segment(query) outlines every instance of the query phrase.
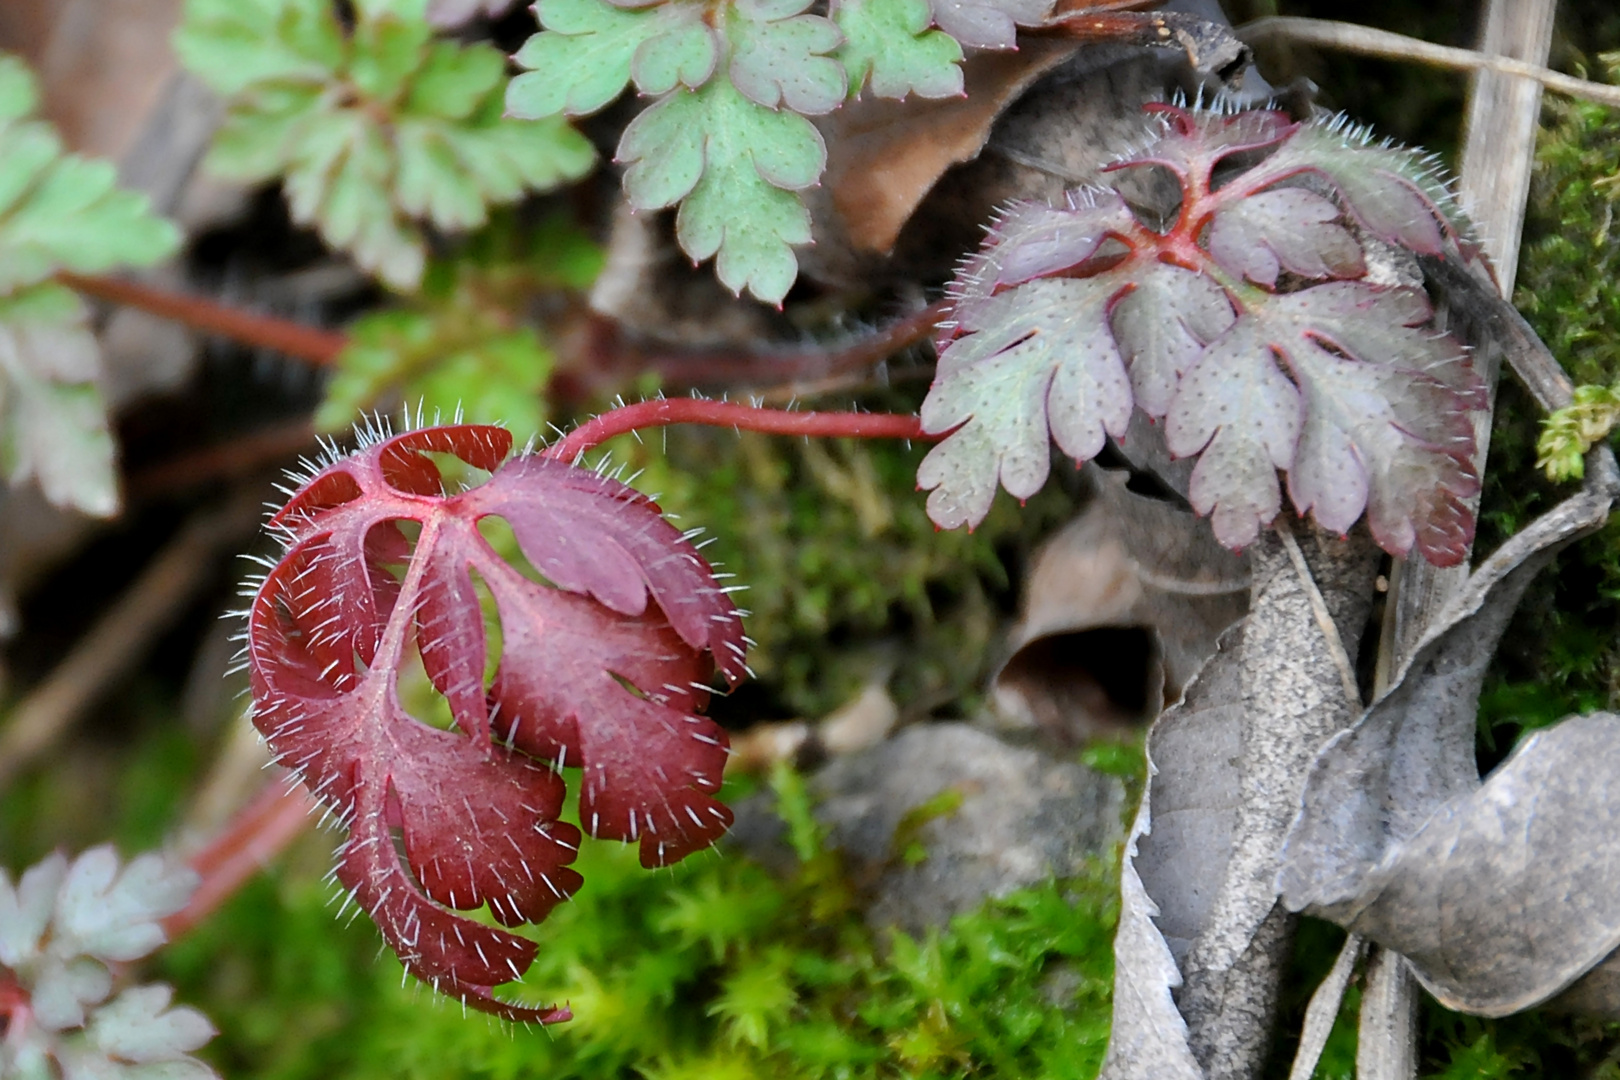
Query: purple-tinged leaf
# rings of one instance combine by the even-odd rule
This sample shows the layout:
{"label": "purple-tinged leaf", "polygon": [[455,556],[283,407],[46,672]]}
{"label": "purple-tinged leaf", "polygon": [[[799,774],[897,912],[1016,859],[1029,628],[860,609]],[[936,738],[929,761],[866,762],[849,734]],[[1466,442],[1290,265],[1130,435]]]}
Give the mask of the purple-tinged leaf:
{"label": "purple-tinged leaf", "polygon": [[[524,457],[503,463],[512,438],[498,427],[458,426],[409,432],[332,463],[300,489],[272,522],[286,535],[288,550],[260,587],[250,612],[248,656],[255,702],[254,720],[280,759],[293,767],[350,832],[337,872],[411,973],[478,1008],[514,1019],[548,1022],[566,1014],[501,1002],[490,988],[519,976],[535,956],[533,943],[454,913],[486,905],[504,926],[538,921],[581,885],[571,867],[580,831],[558,820],[565,792],[556,768],[583,767],[582,816],[596,835],[640,842],[644,865],[665,865],[713,842],[731,822],[730,812],[713,799],[727,753],[724,731],[700,715],[717,659],[733,682],[744,672],[740,621],[692,545],[639,493],[574,466]],[[414,649],[456,719],[456,730],[435,729],[407,713],[396,692],[400,668]],[[487,516],[503,517],[546,582],[532,581],[499,557],[477,528]],[[493,474],[487,484],[448,496],[428,452],[448,452]],[[486,638],[474,573],[494,598],[503,650],[494,680],[485,686]],[[421,527],[413,544],[398,527],[407,520]],[[403,861],[392,830],[403,833]]]}
{"label": "purple-tinged leaf", "polygon": [[1332,183],[1352,215],[1373,235],[1422,254],[1443,255],[1447,240],[1463,242],[1465,254],[1472,254],[1472,246],[1466,242],[1471,227],[1440,175],[1440,167],[1434,157],[1393,145],[1372,145],[1368,134],[1345,123],[1342,118],[1300,126],[1274,153],[1233,183],[1234,195],[1247,196],[1302,173],[1316,173]]}
{"label": "purple-tinged leaf", "polygon": [[1208,191],[1213,170],[1220,162],[1233,154],[1265,148],[1288,138],[1299,126],[1285,114],[1277,111],[1248,111],[1231,114],[1199,112],[1176,106],[1155,105],[1148,108],[1163,119],[1163,134],[1144,150],[1109,166],[1110,170],[1144,166],[1161,166],[1175,173],[1185,186]]}
{"label": "purple-tinged leaf", "polygon": [[1026,498],[1039,490],[1049,473],[1049,438],[1079,463],[1098,454],[1107,436],[1124,434],[1131,412],[1130,382],[1107,322],[1109,305],[1126,282],[1113,272],[1087,278],[1054,278],[1031,282],[989,298],[971,308],[959,328],[962,333],[941,355],[934,382],[920,412],[925,432],[955,431],[925,457],[918,471],[918,487],[929,490],[929,516],[943,529],[976,524],[988,513],[998,480],[1015,497]]}
{"label": "purple-tinged leaf", "polygon": [[991,227],[983,247],[964,261],[948,290],[955,303],[954,319],[942,324],[935,344],[942,352],[965,320],[970,320],[972,307],[1007,287],[1074,268],[1097,255],[1104,242],[1111,237],[1123,239],[1136,231],[1136,221],[1125,202],[1115,191],[1082,191],[1069,192],[1067,207],[1055,207],[1031,201],[1017,202],[1006,208]]}
{"label": "purple-tinged leaf", "polygon": [[1269,288],[1274,287],[1281,269],[1310,279],[1363,277],[1366,267],[1360,246],[1345,228],[1336,223],[1342,212],[1327,198],[1302,189],[1285,188],[1265,191],[1226,206],[1216,213],[1207,238],[1208,253],[1225,269]]}
{"label": "purple-tinged leaf", "polygon": [[494,514],[508,520],[524,554],[540,573],[562,589],[589,595],[615,613],[637,617],[645,611],[649,592],[689,647],[710,650],[721,673],[734,685],[744,677],[740,624],[735,608],[714,581],[712,571],[692,543],[662,516],[654,502],[633,489],[585,470],[536,456],[512,460],[486,483],[464,495],[479,514]]}
{"label": "purple-tinged leaf", "polygon": [[1168,410],[1177,385],[1197,361],[1205,346],[1226,331],[1236,317],[1225,291],[1205,275],[1166,263],[1149,263],[1136,279],[1134,288],[1115,303],[1112,313],[1112,330],[1129,368],[1137,405],[1151,417],[1162,417]]}
{"label": "purple-tinged leaf", "polygon": [[1036,26],[1045,21],[1053,7],[1054,0],[932,0],[933,18],[936,25],[964,46],[989,49],[1015,49],[1017,26]]}
{"label": "purple-tinged leaf", "polygon": [[[1368,285],[1363,233],[1429,252],[1462,247],[1463,220],[1425,158],[1387,146],[1372,147],[1338,123],[1302,125],[1275,111],[1227,114],[1155,105],[1160,134],[1146,149],[1110,168],[1153,167],[1173,174],[1182,188],[1178,214],[1158,205],[1150,227],[1116,191],[1079,193],[1068,208],[1014,204],[952,283],[953,308],[936,339],[942,362],[922,415],[926,431],[950,434],[918,470],[935,521],[943,525],[975,522],[986,512],[998,480],[1014,494],[1028,494],[1046,475],[1042,436],[1048,432],[1068,452],[1089,456],[1100,431],[1119,436],[1116,410],[1139,405],[1149,420],[1165,417],[1164,446],[1175,457],[1198,457],[1185,486],[1188,497],[1230,547],[1251,544],[1281,508],[1278,469],[1287,470],[1294,504],[1329,529],[1347,530],[1365,510],[1378,543],[1396,555],[1415,549],[1440,566],[1462,559],[1475,525],[1469,501],[1478,491],[1472,414],[1487,406],[1486,392],[1459,343],[1431,328],[1432,312],[1422,292]],[[1121,357],[1131,385],[1121,396],[1095,360]],[[1046,288],[1057,279],[1083,280],[1067,313]],[[1102,310],[1111,324],[1106,340],[1079,324]],[[1060,381],[1070,371],[1087,371],[1092,382],[1077,392]],[[1301,280],[1339,279],[1301,291]],[[1053,362],[1060,349],[1073,349],[1073,360]]]}
{"label": "purple-tinged leaf", "polygon": [[1216,538],[1229,547],[1242,548],[1257,539],[1261,528],[1268,526],[1281,507],[1277,470],[1287,466],[1293,458],[1303,419],[1299,392],[1280,369],[1257,320],[1245,315],[1209,347],[1182,381],[1166,417],[1166,442],[1176,456],[1201,455],[1191,478],[1189,499],[1197,513],[1210,514]]}
{"label": "purple-tinged leaf", "polygon": [[1479,491],[1472,460],[1476,446],[1470,414],[1485,393],[1456,341],[1423,328],[1430,314],[1426,299],[1411,289],[1383,289],[1358,282],[1336,282],[1271,299],[1258,314],[1268,340],[1285,355],[1306,403],[1306,419],[1289,477],[1290,496],[1301,513],[1313,512],[1322,527],[1345,533],[1366,508],[1374,537],[1386,551],[1403,556],[1415,546],[1435,565],[1453,565],[1464,557],[1473,535],[1473,519],[1465,501]]}

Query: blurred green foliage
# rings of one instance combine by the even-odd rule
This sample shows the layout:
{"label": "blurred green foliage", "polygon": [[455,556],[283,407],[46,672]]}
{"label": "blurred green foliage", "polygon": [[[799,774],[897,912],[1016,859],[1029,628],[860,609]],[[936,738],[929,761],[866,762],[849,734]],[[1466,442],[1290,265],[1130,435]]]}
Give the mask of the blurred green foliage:
{"label": "blurred green foliage", "polygon": [[345,431],[360,412],[379,408],[392,413],[401,405],[427,416],[460,414],[470,422],[505,424],[521,445],[543,433],[548,416],[546,392],[556,360],[544,326],[574,305],[599,273],[604,258],[600,247],[563,217],[554,213],[530,224],[514,214],[504,214],[459,247],[455,255],[430,262],[420,291],[399,306],[364,315],[348,327],[351,343],[338,358],[314,422],[325,431]]}
{"label": "blurred green foliage", "polygon": [[923,938],[870,930],[861,921],[836,856],[824,847],[797,776],[779,771],[777,804],[805,858],[786,880],[731,852],[695,856],[665,873],[644,872],[632,848],[588,841],[579,858],[587,886],[533,933],[541,942],[540,957],[519,991],[526,999],[568,1002],[576,1019],[546,1030],[515,1029],[462,1011],[403,978],[392,956],[376,959],[376,934],[366,921],[335,921],[326,886],[295,870],[256,880],[207,924],[162,952],[158,974],[178,984],[181,1000],[204,1004],[222,1033],[205,1053],[235,1080],[517,1078],[796,1078],[1034,1076],[1081,1079],[1095,1076],[1107,1040],[1117,880],[1100,864],[1078,879],[1055,882],[994,901]]}
{"label": "blurred green foliage", "polygon": [[504,117],[506,59],[494,46],[437,40],[425,16],[425,0],[358,0],[341,6],[322,0],[188,0],[175,47],[187,67],[226,100],[226,115],[209,154],[209,165],[224,176],[250,182],[281,180],[294,221],[316,227],[326,241],[397,290],[414,291],[422,279],[432,229],[456,232],[483,226],[491,206],[515,202],[531,191],[553,188],[588,173],[596,157],[588,141],[561,120],[530,122]]}

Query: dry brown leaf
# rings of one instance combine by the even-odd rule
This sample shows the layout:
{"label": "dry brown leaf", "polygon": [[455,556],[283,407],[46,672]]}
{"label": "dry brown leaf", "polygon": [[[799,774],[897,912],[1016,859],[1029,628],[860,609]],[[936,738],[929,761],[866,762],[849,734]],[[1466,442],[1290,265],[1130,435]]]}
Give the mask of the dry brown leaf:
{"label": "dry brown leaf", "polygon": [[851,246],[858,252],[882,255],[891,251],[906,221],[948,168],[976,157],[988,141],[995,119],[1039,78],[1059,65],[1080,48],[1075,42],[1037,39],[1026,40],[1017,51],[976,53],[964,63],[965,97],[930,101],[914,99],[897,101],[869,96],[849,103],[821,120],[819,126],[828,147],[828,163],[823,182]]}

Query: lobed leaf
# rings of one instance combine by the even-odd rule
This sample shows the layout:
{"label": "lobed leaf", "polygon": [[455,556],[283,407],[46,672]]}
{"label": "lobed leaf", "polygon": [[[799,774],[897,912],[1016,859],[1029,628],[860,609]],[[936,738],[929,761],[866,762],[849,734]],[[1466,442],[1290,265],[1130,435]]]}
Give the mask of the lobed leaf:
{"label": "lobed leaf", "polygon": [[1044,22],[1055,6],[1051,0],[936,0],[931,0],[934,24],[964,46],[991,49],[1013,49],[1016,45],[1017,26],[1037,26]]}
{"label": "lobed leaf", "polygon": [[0,1041],[0,1075],[33,1077],[172,1076],[207,1080],[216,1074],[189,1054],[213,1037],[213,1027],[194,1008],[169,1008],[173,992],[163,985],[129,987],[109,1001],[115,983],[109,965],[140,959],[165,941],[161,920],[184,906],[199,881],[195,873],[152,852],[123,864],[109,845],[88,850],[72,860],[56,853],[25,872],[17,886],[0,870],[0,971],[9,999],[0,1003],[0,1022],[11,1021],[6,1039]]}
{"label": "lobed leaf", "polygon": [[1342,116],[1299,126],[1274,153],[1243,175],[1236,191],[1248,195],[1303,173],[1314,173],[1329,181],[1354,218],[1374,236],[1422,254],[1443,255],[1448,245],[1462,243],[1465,256],[1473,253],[1469,223],[1444,181],[1437,158],[1391,144],[1373,145],[1369,131],[1354,127]]}
{"label": "lobed leaf", "polygon": [[902,99],[911,94],[930,99],[963,95],[962,48],[954,38],[940,30],[931,29],[932,17],[927,0],[845,0],[833,7],[832,16],[845,40],[837,55],[847,72],[850,94],[858,95],[865,87],[878,97]]}
{"label": "lobed leaf", "polygon": [[[592,835],[638,842],[644,866],[665,866],[713,842],[731,822],[730,812],[714,800],[727,749],[724,731],[700,716],[715,667],[732,683],[744,674],[740,622],[706,563],[648,499],[621,484],[563,463],[523,455],[502,464],[512,439],[503,429],[466,425],[409,432],[333,462],[307,482],[271,522],[286,533],[288,550],[260,587],[250,612],[249,653],[257,724],[275,751],[351,829],[336,871],[410,971],[436,987],[497,1015],[543,1022],[566,1017],[566,1011],[532,1009],[494,999],[490,987],[518,977],[534,958],[534,943],[454,914],[485,905],[502,926],[538,921],[581,885],[572,868],[579,830],[558,820],[565,789],[557,768],[581,767],[580,818]],[[413,648],[457,724],[453,732],[432,727],[406,713],[394,685]],[[541,582],[503,562],[477,528],[486,516],[505,519]],[[448,496],[428,453],[450,453],[493,475],[481,486]],[[486,630],[478,588],[492,596],[500,630],[499,665],[486,681]],[[413,545],[398,528],[401,521],[420,526]],[[403,863],[392,840],[394,827],[403,834]]]}
{"label": "lobed leaf", "polygon": [[318,228],[325,239],[397,289],[415,289],[424,271],[426,242],[421,222],[446,230],[472,229],[486,222],[489,208],[576,178],[590,169],[594,155],[588,143],[560,119],[530,122],[502,117],[505,60],[494,48],[435,41],[422,12],[391,4],[358,5],[352,34],[345,36],[334,7],[319,0],[190,0],[176,46],[189,68],[228,98],[228,111],[209,158],[212,168],[250,182],[281,177],[294,220]]}
{"label": "lobed leaf", "polygon": [[1291,464],[1302,423],[1300,393],[1279,369],[1261,326],[1251,316],[1239,320],[1204,351],[1181,382],[1166,414],[1165,436],[1170,452],[1178,456],[1201,455],[1191,477],[1189,500],[1199,514],[1210,514],[1217,539],[1235,549],[1253,542],[1281,508],[1277,470]]}
{"label": "lobed leaf", "polygon": [[1426,297],[1411,289],[1383,289],[1357,282],[1327,284],[1275,299],[1261,314],[1267,329],[1288,360],[1305,402],[1305,422],[1289,475],[1290,496],[1301,513],[1310,510],[1324,527],[1344,533],[1366,508],[1374,538],[1389,552],[1403,556],[1415,547],[1435,565],[1454,565],[1464,559],[1473,538],[1473,518],[1466,501],[1479,492],[1471,411],[1486,407],[1486,390],[1455,340],[1426,330],[1431,313]]}
{"label": "lobed leaf", "polygon": [[60,270],[94,274],[114,267],[148,265],[174,252],[180,237],[173,225],[152,215],[146,197],[117,189],[114,166],[64,153],[60,140],[48,125],[31,117],[39,99],[31,75],[18,60],[0,55],[0,466],[13,484],[34,479],[51,502],[95,515],[112,515],[118,506],[113,444],[99,387],[100,351],[78,298],[48,280]]}
{"label": "lobed leaf", "polygon": [[1487,407],[1485,390],[1459,343],[1432,328],[1432,310],[1421,291],[1370,285],[1361,241],[1340,222],[1341,207],[1312,189],[1277,185],[1309,171],[1321,175],[1367,232],[1429,253],[1457,243],[1464,224],[1418,156],[1344,133],[1338,125],[1297,125],[1281,112],[1207,113],[1154,105],[1161,131],[1145,150],[1113,167],[1168,169],[1180,186],[1180,208],[1151,207],[1164,231],[1142,224],[1117,190],[1072,192],[1065,207],[1015,203],[996,224],[981,251],[965,261],[949,291],[954,307],[937,338],[940,368],[921,413],[926,431],[949,434],[918,469],[919,486],[931,489],[930,516],[943,528],[981,520],[998,482],[1022,498],[1044,481],[1047,434],[1080,461],[1098,452],[1104,434],[1121,437],[1134,402],[1151,418],[1165,417],[1165,446],[1174,457],[1197,456],[1187,494],[1222,542],[1237,548],[1253,542],[1281,508],[1279,469],[1287,472],[1290,498],[1324,527],[1344,533],[1366,512],[1374,538],[1393,555],[1417,550],[1438,566],[1463,560],[1475,528],[1471,501],[1478,493],[1474,414]]}
{"label": "lobed leaf", "polygon": [[1008,207],[991,227],[981,250],[965,260],[947,290],[953,302],[952,318],[941,323],[934,344],[942,352],[959,333],[964,319],[972,319],[972,310],[1004,288],[1080,266],[1095,256],[1108,238],[1130,236],[1137,226],[1133,214],[1116,192],[1071,192],[1066,209],[1032,202],[1017,202]]}
{"label": "lobed leaf", "polygon": [[594,113],[617,99],[633,78],[643,93],[664,94],[680,85],[695,89],[708,81],[719,60],[720,40],[703,19],[703,9],[695,5],[670,3],[646,7],[627,7],[596,0],[541,0],[535,10],[544,32],[531,36],[513,59],[528,71],[511,80],[505,103],[510,116],[536,119],[561,114],[574,116]]}
{"label": "lobed leaf", "polygon": [[1360,246],[1346,229],[1336,223],[1341,211],[1329,200],[1304,189],[1288,188],[1262,192],[1217,211],[1208,235],[1208,250],[1217,263],[1234,274],[1269,288],[1275,286],[1282,270],[1307,278],[1358,278],[1367,272]]}
{"label": "lobed leaf", "polygon": [[760,300],[778,304],[796,277],[797,263],[791,246],[810,242],[809,215],[795,192],[815,184],[825,164],[825,148],[813,125],[794,112],[772,110],[747,99],[726,80],[715,80],[698,91],[676,92],[643,111],[627,128],[619,146],[619,160],[626,163],[625,188],[632,207],[644,210],[681,204],[677,217],[677,236],[684,251],[696,261],[716,257],[719,280],[735,292],[747,289]]}
{"label": "lobed leaf", "polygon": [[1198,363],[1204,348],[1228,330],[1235,318],[1228,294],[1207,276],[1169,263],[1157,262],[1145,266],[1137,276],[1130,291],[1119,299],[1111,313],[1111,327],[1130,371],[1136,404],[1151,417],[1164,417],[1183,378]]}
{"label": "lobed leaf", "polygon": [[786,108],[801,114],[819,115],[839,107],[846,93],[846,77],[841,63],[828,55],[843,42],[838,26],[825,17],[805,13],[814,0],[731,0],[723,28],[730,47],[728,72],[732,85],[747,99],[769,109]]}
{"label": "lobed leaf", "polygon": [[1156,136],[1145,150],[1115,163],[1110,169],[1158,167],[1170,170],[1182,184],[1185,196],[1212,191],[1214,169],[1233,155],[1252,152],[1275,146],[1294,135],[1300,128],[1283,112],[1272,110],[1254,110],[1232,113],[1196,111],[1185,107],[1153,104],[1146,110],[1156,116],[1161,124]]}
{"label": "lobed leaf", "polygon": [[1109,305],[1127,284],[1121,275],[1107,273],[1088,278],[1039,280],[981,301],[967,312],[957,328],[961,335],[941,354],[935,380],[920,412],[924,432],[951,432],[919,465],[918,486],[929,491],[929,516],[944,529],[976,524],[987,515],[998,482],[1017,498],[1028,498],[1044,484],[1049,469],[1049,439],[1079,462],[1095,456],[1107,435],[1121,436],[1130,420],[1131,400],[1129,377],[1106,320]]}
{"label": "lobed leaf", "polygon": [[108,1059],[142,1065],[173,1062],[206,1044],[217,1033],[203,1014],[190,1007],[171,1007],[172,990],[163,984],[128,988],[94,1015],[87,1031],[88,1043]]}

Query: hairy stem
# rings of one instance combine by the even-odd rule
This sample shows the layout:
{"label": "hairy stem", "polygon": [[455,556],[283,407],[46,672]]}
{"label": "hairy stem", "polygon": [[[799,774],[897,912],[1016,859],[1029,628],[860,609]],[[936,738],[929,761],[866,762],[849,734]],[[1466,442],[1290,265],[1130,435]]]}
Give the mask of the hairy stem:
{"label": "hairy stem", "polygon": [[543,452],[546,457],[569,462],[611,438],[642,429],[679,424],[697,424],[766,433],[825,438],[840,437],[913,439],[934,441],[945,435],[925,433],[918,417],[883,413],[857,413],[778,410],[731,402],[680,398],[652,400],[611,410],[583,424]]}

